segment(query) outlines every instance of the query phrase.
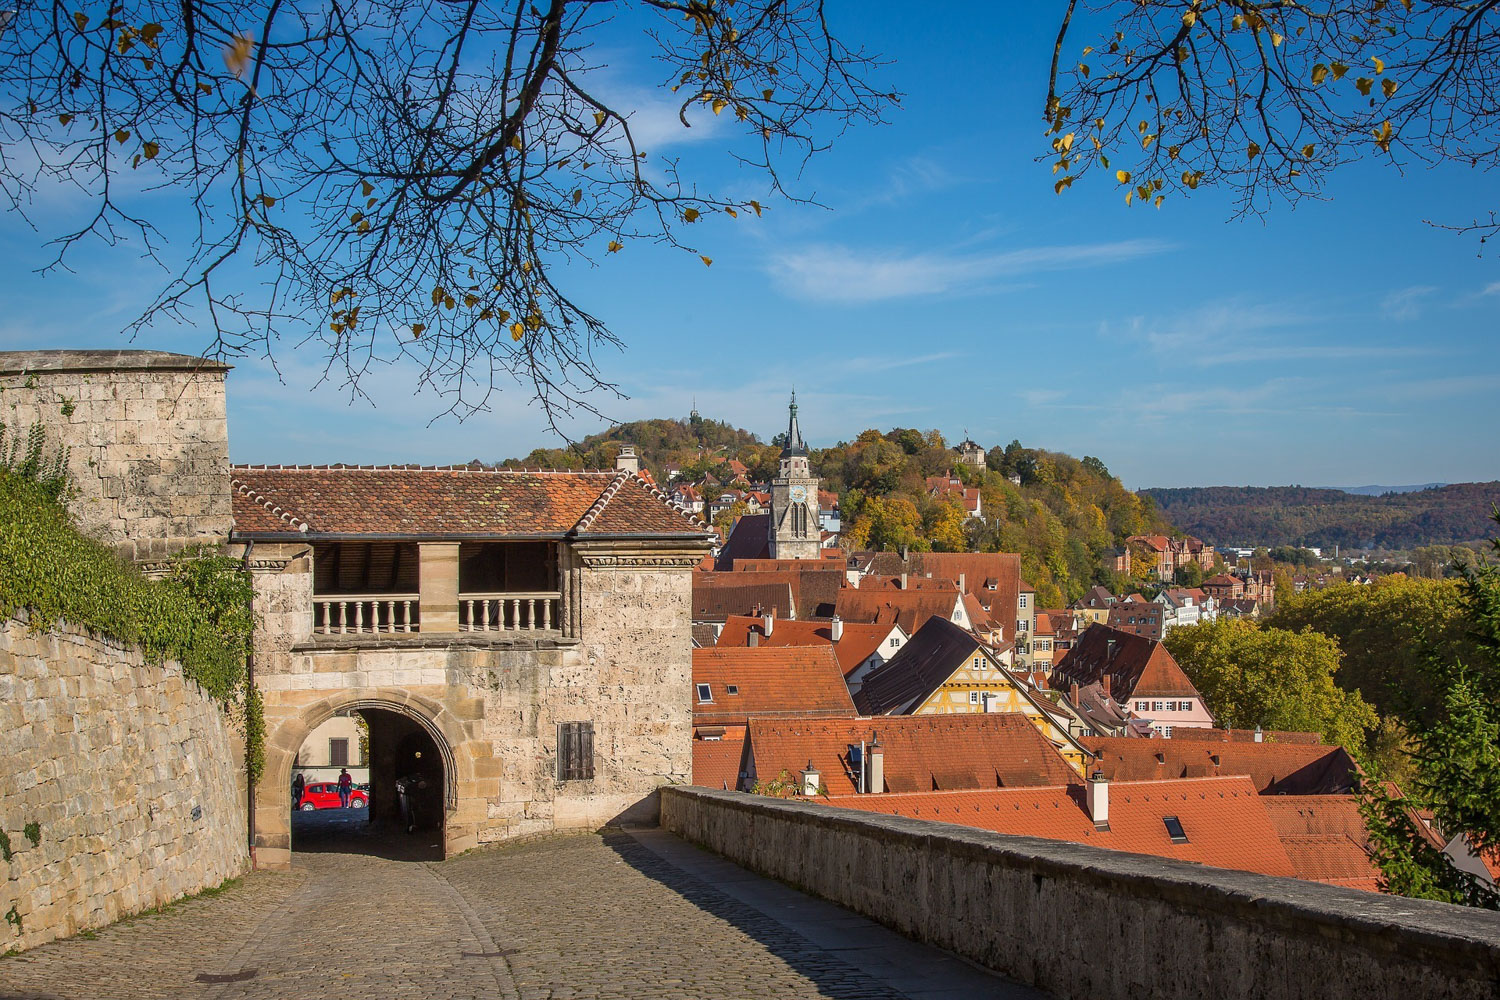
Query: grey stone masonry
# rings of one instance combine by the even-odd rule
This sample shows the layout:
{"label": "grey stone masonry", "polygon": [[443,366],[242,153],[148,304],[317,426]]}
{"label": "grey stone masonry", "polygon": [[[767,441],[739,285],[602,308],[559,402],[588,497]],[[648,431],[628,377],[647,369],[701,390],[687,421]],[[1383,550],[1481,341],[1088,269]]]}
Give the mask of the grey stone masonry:
{"label": "grey stone masonry", "polygon": [[661,826],[761,874],[773,877],[1065,999],[1136,1000],[1140,997],[1230,1000],[1491,1000],[1500,994],[1500,914],[1034,838],[1007,836],[960,826],[702,788],[672,787],[661,790]]}
{"label": "grey stone masonry", "polygon": [[140,561],[156,561],[192,543],[224,541],[232,527],[225,394],[226,365],[206,359],[154,351],[0,351],[0,415],[8,440],[24,439],[34,426],[43,428],[48,448],[67,448],[71,477],[80,494],[70,508],[81,529]]}
{"label": "grey stone masonry", "polygon": [[140,652],[67,625],[34,633],[24,620],[9,619],[0,624],[0,823],[11,857],[0,856],[0,911],[12,914],[0,927],[0,954],[94,928],[218,884],[244,870],[248,860],[242,738],[227,726],[218,704],[184,676],[176,663],[147,664]]}

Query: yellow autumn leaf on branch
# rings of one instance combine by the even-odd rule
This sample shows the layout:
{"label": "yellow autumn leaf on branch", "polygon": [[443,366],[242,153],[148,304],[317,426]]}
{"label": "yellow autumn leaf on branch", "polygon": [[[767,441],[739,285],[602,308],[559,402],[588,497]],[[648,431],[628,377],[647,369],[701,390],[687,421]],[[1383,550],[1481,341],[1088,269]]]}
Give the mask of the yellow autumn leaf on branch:
{"label": "yellow autumn leaf on branch", "polygon": [[612,253],[621,250],[624,245],[617,241],[611,240],[607,246],[607,250]]}
{"label": "yellow autumn leaf on branch", "polygon": [[1386,65],[1379,57],[1372,57],[1371,60],[1377,75],[1382,74]]}
{"label": "yellow autumn leaf on branch", "polygon": [[1376,129],[1373,133],[1377,146],[1384,152],[1389,152],[1390,145],[1393,138],[1390,120],[1386,120],[1380,128]]}
{"label": "yellow autumn leaf on branch", "polygon": [[509,144],[512,148],[518,150],[518,151],[523,149],[523,142],[518,132],[512,136]]}
{"label": "yellow autumn leaf on branch", "polygon": [[699,217],[699,210],[692,208],[686,208],[683,213],[683,220],[687,223],[694,223]]}
{"label": "yellow autumn leaf on branch", "polygon": [[1315,144],[1306,144],[1301,151],[1305,158],[1313,158],[1315,151]]}
{"label": "yellow autumn leaf on branch", "polygon": [[703,262],[705,266],[711,266],[713,262],[708,256],[700,255],[700,258]]}
{"label": "yellow autumn leaf on branch", "polygon": [[1326,78],[1329,71],[1329,67],[1321,63],[1315,64],[1311,72],[1311,80],[1314,85],[1320,85]]}
{"label": "yellow autumn leaf on branch", "polygon": [[1258,144],[1252,141],[1249,144],[1247,148],[1247,159],[1252,160],[1262,151]]}
{"label": "yellow autumn leaf on branch", "polygon": [[1399,85],[1397,81],[1390,78],[1383,79],[1381,85],[1384,96],[1388,99],[1394,95],[1397,90]]}
{"label": "yellow autumn leaf on branch", "polygon": [[243,77],[249,66],[255,45],[255,37],[252,33],[240,32],[235,35],[228,46],[223,49],[223,59],[226,66],[235,77]]}
{"label": "yellow autumn leaf on branch", "polygon": [[1195,11],[1189,10],[1183,14],[1181,18],[1184,28],[1192,28],[1196,21],[1197,15]]}
{"label": "yellow autumn leaf on branch", "polygon": [[1359,77],[1356,81],[1355,85],[1360,94],[1364,96],[1369,96],[1374,82],[1372,78],[1364,77]]}
{"label": "yellow autumn leaf on branch", "polygon": [[510,330],[513,341],[519,341],[523,339],[525,332],[525,325],[519,321],[512,324]]}
{"label": "yellow autumn leaf on branch", "polygon": [[426,329],[425,325],[421,323],[416,323],[411,325],[411,331],[414,338],[419,338]]}
{"label": "yellow autumn leaf on branch", "polygon": [[1125,170],[1121,169],[1116,171],[1117,182],[1122,185],[1130,182],[1131,174]]}
{"label": "yellow autumn leaf on branch", "polygon": [[594,119],[597,127],[602,126],[607,117],[606,113],[602,111],[596,111],[594,114]]}

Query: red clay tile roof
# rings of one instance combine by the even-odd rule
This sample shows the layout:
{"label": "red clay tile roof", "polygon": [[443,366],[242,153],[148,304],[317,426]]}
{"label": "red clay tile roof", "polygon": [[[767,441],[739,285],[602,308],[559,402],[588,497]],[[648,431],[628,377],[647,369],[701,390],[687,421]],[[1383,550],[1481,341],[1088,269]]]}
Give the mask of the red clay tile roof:
{"label": "red clay tile roof", "polygon": [[756,634],[759,647],[805,646],[831,644],[845,677],[881,647],[896,626],[886,624],[843,623],[841,641],[832,643],[832,622],[778,619],[774,622],[771,636],[764,636],[762,620],[756,617],[731,615],[727,619],[716,644],[721,647],[749,647],[751,634]]}
{"label": "red clay tile roof", "polygon": [[[1098,830],[1088,815],[1083,786],[994,789],[916,794],[850,795],[826,799],[830,805],[962,825],[1012,835],[1032,836],[1276,876],[1294,876],[1295,869],[1266,815],[1262,799],[1243,776],[1187,780],[1109,783],[1108,830]],[[1173,843],[1163,819],[1177,816],[1188,842]]]}
{"label": "red clay tile roof", "polygon": [[782,562],[793,564],[792,568],[758,569],[742,572],[737,562],[733,571],[717,569],[711,574],[705,574],[703,581],[706,585],[755,586],[778,584],[789,586],[792,594],[793,611],[798,619],[829,618],[833,616],[839,593],[845,582],[845,576],[841,565],[835,560],[757,561],[761,565]]}
{"label": "red clay tile roof", "polygon": [[1101,757],[1096,764],[1110,780],[1146,780],[1217,775],[1247,775],[1262,794],[1310,795],[1348,793],[1358,772],[1354,761],[1341,747],[1324,745],[1253,743],[1207,743],[1200,741],[1122,737],[1085,737],[1080,742]]}
{"label": "red clay tile roof", "polygon": [[693,576],[692,619],[698,622],[722,622],[736,615],[752,615],[759,609],[763,613],[774,610],[778,617],[790,618],[796,610],[790,585],[784,581],[759,582],[742,579],[740,575],[709,572],[695,572]]}
{"label": "red clay tile roof", "polygon": [[1256,730],[1183,727],[1174,731],[1173,740],[1193,740],[1203,742],[1230,742],[1251,743],[1255,742],[1318,745],[1323,743],[1322,734],[1313,732],[1261,730],[1261,739],[1256,740]]}
{"label": "red clay tile roof", "polygon": [[1164,646],[1158,641],[1100,624],[1092,624],[1054,666],[1051,687],[1065,691],[1073,683],[1084,685],[1099,681],[1107,674],[1111,681],[1111,693],[1116,700],[1124,702],[1133,697],[1201,697]]}
{"label": "red clay tile roof", "polygon": [[756,776],[763,780],[777,777],[782,770],[794,775],[813,760],[831,794],[856,793],[855,777],[848,763],[848,748],[877,735],[884,749],[884,775],[890,791],[922,791],[1068,784],[1078,776],[1029,719],[1019,713],[994,713],[787,720],[751,718],[749,725],[750,752]]}
{"label": "red clay tile roof", "polygon": [[[842,672],[830,645],[758,648],[728,648],[719,646],[693,649],[693,725],[744,725],[749,717],[845,716],[852,718],[856,714]],[[709,685],[712,702],[700,702],[696,688],[703,683]]]}
{"label": "red clay tile roof", "polygon": [[1291,861],[1297,878],[1374,892],[1380,891],[1381,872],[1365,849],[1345,835],[1294,835],[1281,838],[1283,847]]}
{"label": "red clay tile roof", "polygon": [[476,466],[438,467],[397,466],[232,466],[235,533],[248,536],[285,534],[495,538],[516,537],[580,537],[614,535],[648,537],[707,538],[704,526],[672,507],[666,496],[632,475],[616,472],[549,472],[483,468]]}
{"label": "red clay tile roof", "polygon": [[739,790],[741,761],[745,743],[745,727],[741,726],[725,727],[719,739],[694,739],[692,783],[699,786],[722,789]]}
{"label": "red clay tile roof", "polygon": [[888,623],[899,624],[911,636],[932,616],[950,620],[958,601],[958,593],[953,590],[924,590],[897,591],[844,588],[837,593],[837,614],[846,621]]}

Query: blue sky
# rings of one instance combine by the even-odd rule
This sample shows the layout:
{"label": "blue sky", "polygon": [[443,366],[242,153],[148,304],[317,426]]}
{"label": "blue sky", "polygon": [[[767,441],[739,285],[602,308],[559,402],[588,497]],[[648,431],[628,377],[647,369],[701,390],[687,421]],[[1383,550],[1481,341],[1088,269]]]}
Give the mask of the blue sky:
{"label": "blue sky", "polygon": [[[852,437],[866,427],[918,426],[990,444],[1010,442],[1099,457],[1131,486],[1411,483],[1500,479],[1500,322],[1500,259],[1423,221],[1463,222],[1493,206],[1493,180],[1468,170],[1359,166],[1336,176],[1325,201],[1275,209],[1265,220],[1231,221],[1227,198],[1207,190],[1159,210],[1126,207],[1113,186],[1091,179],[1055,197],[1038,115],[1058,4],[975,5],[961,26],[918,4],[845,2],[835,5],[843,33],[894,59],[883,75],[906,96],[887,126],[853,131],[805,172],[796,186],[822,207],[772,202],[763,219],[706,219],[693,233],[712,268],[690,255],[633,245],[574,277],[574,295],[608,321],[628,348],[598,355],[604,371],[630,398],[598,397],[597,406],[614,419],[685,415],[691,406],[769,437],[784,425],[786,395],[796,383],[805,432],[816,446]],[[411,371],[390,367],[365,381],[370,401],[354,399],[335,381],[315,388],[324,360],[286,329],[275,360],[240,358],[230,378],[231,455],[238,462],[490,461],[559,443],[521,390],[500,395],[489,412],[456,423],[433,395],[412,392]],[[73,260],[74,273],[37,277],[46,239],[10,212],[0,219],[0,349],[123,346],[121,333],[161,274],[127,249],[91,248]],[[756,197],[762,189],[720,154],[725,121],[709,120],[686,134],[671,124],[650,88],[652,67],[622,38],[605,38],[609,86],[641,97],[641,126],[708,183]],[[207,345],[199,330],[156,326],[133,345],[195,353]],[[45,226],[79,206],[55,193],[36,215]],[[578,436],[606,425],[591,418],[571,425]]]}

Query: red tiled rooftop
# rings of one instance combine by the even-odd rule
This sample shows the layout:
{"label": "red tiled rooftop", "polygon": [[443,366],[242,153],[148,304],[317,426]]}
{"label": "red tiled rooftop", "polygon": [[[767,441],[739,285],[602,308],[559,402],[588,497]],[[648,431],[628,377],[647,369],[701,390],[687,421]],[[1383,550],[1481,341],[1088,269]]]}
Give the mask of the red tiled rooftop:
{"label": "red tiled rooftop", "polygon": [[653,537],[708,537],[705,527],[673,507],[667,497],[634,476],[617,472],[553,472],[474,467],[336,466],[235,466],[231,469],[235,531],[242,535],[376,535],[416,537],[506,538],[625,535]]}
{"label": "red tiled rooftop", "polygon": [[910,635],[915,633],[933,616],[950,619],[959,600],[955,590],[920,590],[894,591],[845,588],[837,593],[837,614],[846,621],[873,623],[898,624]]}
{"label": "red tiled rooftop", "polygon": [[720,789],[737,790],[739,786],[740,765],[745,741],[745,726],[734,727],[722,727],[724,731],[714,739],[694,738],[693,743],[693,761],[692,784],[700,786]]}
{"label": "red tiled rooftop", "polygon": [[994,713],[915,716],[883,716],[870,718],[750,719],[749,742],[756,776],[776,778],[783,769],[793,776],[813,760],[831,794],[853,793],[858,790],[848,760],[848,747],[878,737],[884,751],[884,774],[890,791],[921,791],[1067,784],[1078,776],[1028,718],[1020,713]]}
{"label": "red tiled rooftop", "polygon": [[831,645],[843,672],[847,676],[881,647],[895,627],[888,624],[842,623],[842,636],[836,644],[832,639],[832,623],[828,621],[811,621],[780,619],[774,620],[771,636],[765,636],[762,618],[732,615],[727,618],[716,645],[720,647],[750,647],[750,636],[755,634],[757,646],[764,647]]}
{"label": "red tiled rooftop", "polygon": [[1357,772],[1353,759],[1340,747],[1325,745],[1250,743],[1217,743],[1124,737],[1085,737],[1080,741],[1099,756],[1097,765],[1110,780],[1145,780],[1222,775],[1247,775],[1262,794],[1310,795],[1348,792]]}
{"label": "red tiled rooftop", "polygon": [[[849,795],[827,799],[829,805],[957,824],[1005,834],[1039,837],[1277,876],[1295,876],[1295,869],[1266,815],[1261,797],[1244,777],[1221,777],[1186,780],[1109,783],[1108,830],[1099,830],[1088,815],[1083,786],[1012,788],[915,794]],[[1186,835],[1187,843],[1173,843],[1163,819],[1177,816]]]}
{"label": "red tiled rooftop", "polygon": [[[748,717],[825,716],[855,716],[855,710],[839,665],[830,645],[759,648],[699,648],[693,650],[693,725],[744,725]],[[712,701],[705,703],[698,698],[697,685],[709,684]]]}

